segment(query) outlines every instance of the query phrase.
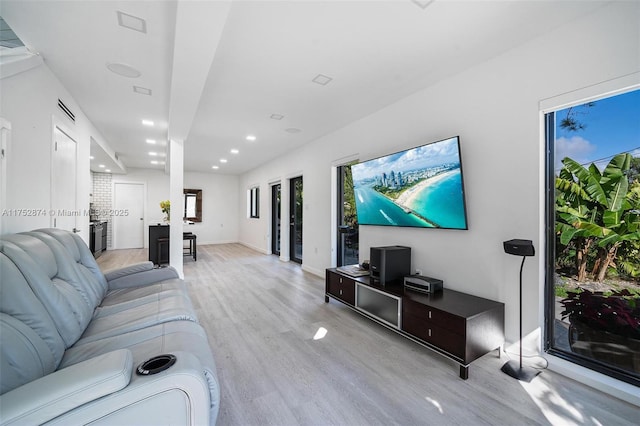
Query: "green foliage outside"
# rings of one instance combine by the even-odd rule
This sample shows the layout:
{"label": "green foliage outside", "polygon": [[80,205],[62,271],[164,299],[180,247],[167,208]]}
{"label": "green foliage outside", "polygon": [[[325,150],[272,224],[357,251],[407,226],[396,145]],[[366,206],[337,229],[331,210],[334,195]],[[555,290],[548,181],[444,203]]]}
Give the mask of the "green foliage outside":
{"label": "green foliage outside", "polygon": [[354,229],[358,227],[356,211],[355,196],[351,166],[344,166],[344,172],[343,183],[344,187],[343,192],[343,210],[344,224]]}
{"label": "green foliage outside", "polygon": [[628,153],[615,155],[602,173],[593,163],[586,168],[570,158],[565,158],[562,162],[564,166],[556,178],[555,186],[556,190],[556,269],[569,267],[574,271],[579,282],[584,282],[589,276],[601,283],[608,274],[635,281],[640,277],[640,179],[640,162]]}

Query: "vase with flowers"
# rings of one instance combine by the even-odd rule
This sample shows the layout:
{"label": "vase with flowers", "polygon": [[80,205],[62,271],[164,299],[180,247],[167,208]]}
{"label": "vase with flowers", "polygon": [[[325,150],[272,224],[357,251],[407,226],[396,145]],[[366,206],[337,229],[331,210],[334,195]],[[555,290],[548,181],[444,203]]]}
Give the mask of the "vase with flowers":
{"label": "vase with flowers", "polygon": [[161,210],[165,215],[164,220],[165,224],[170,222],[170,200],[165,200],[160,202],[160,206]]}

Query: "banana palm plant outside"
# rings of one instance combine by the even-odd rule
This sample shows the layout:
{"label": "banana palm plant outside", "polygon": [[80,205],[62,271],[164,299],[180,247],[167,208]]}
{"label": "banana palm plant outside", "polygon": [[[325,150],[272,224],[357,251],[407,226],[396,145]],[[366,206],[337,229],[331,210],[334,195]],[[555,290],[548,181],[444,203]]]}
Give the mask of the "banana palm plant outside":
{"label": "banana palm plant outside", "polygon": [[585,281],[587,274],[587,264],[589,251],[597,246],[597,253],[593,270],[596,280],[602,282],[609,267],[614,263],[619,247],[626,242],[633,244],[640,240],[640,198],[637,183],[633,184],[631,190],[627,174],[630,168],[632,156],[626,153],[614,156],[602,173],[594,163],[586,168],[570,158],[565,158],[562,162],[564,166],[556,179],[556,231],[561,245],[565,246],[572,242],[575,246],[577,275],[578,281]]}

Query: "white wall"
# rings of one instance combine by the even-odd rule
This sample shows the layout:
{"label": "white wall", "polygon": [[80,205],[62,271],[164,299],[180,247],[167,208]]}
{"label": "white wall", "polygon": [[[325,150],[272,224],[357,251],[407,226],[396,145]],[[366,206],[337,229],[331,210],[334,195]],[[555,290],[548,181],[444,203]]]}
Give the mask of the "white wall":
{"label": "white wall", "polygon": [[[77,143],[77,209],[88,210],[91,182],[89,166],[90,138],[101,141],[102,137],[83,113],[79,106],[45,64],[36,67],[0,80],[0,116],[11,122],[12,128],[10,154],[7,164],[7,184],[6,205],[2,209],[43,209],[48,212],[51,206],[51,156],[53,136],[53,122],[60,123],[68,130]],[[35,216],[3,216],[3,232],[9,233],[25,231],[52,225],[50,214]],[[89,231],[89,215],[78,216],[76,227],[80,229],[80,236],[88,243]],[[59,98],[77,115],[75,124],[57,108]]]}
{"label": "white wall", "polygon": [[[238,177],[232,176],[190,172],[184,172],[184,188],[203,189],[203,217],[202,222],[191,225],[184,225],[184,231],[190,231],[197,235],[199,245],[238,242],[238,219],[240,215],[238,211],[239,202]],[[162,170],[128,168],[127,174],[113,174],[112,182],[134,182],[145,183],[147,192],[145,217],[145,247],[148,247],[148,226],[163,222],[164,215],[159,206],[160,201],[169,199],[169,175]],[[173,207],[171,211],[176,211]]]}
{"label": "white wall", "polygon": [[184,172],[184,188],[202,189],[202,222],[191,225],[185,225],[184,230],[192,232],[197,235],[198,244],[212,244],[229,243],[238,241],[239,218],[242,214],[239,210],[241,192],[238,186],[239,178],[235,176],[192,172]]}
{"label": "white wall", "polygon": [[[412,263],[426,274],[443,279],[446,287],[505,302],[507,340],[518,340],[518,274],[520,259],[503,253],[502,242],[514,237],[534,240],[537,256],[528,260],[524,269],[524,332],[538,334],[542,323],[540,291],[544,283],[543,206],[544,182],[544,147],[541,141],[539,102],[547,98],[629,74],[640,71],[639,2],[613,4],[516,49],[442,81],[270,163],[243,175],[240,182],[240,192],[257,183],[261,184],[262,206],[267,206],[268,182],[301,171],[304,176],[304,268],[318,274],[331,265],[332,206],[331,191],[331,167],[341,158],[357,155],[361,160],[460,134],[469,227],[469,231],[413,229],[363,226],[360,232],[360,260],[367,259],[369,246],[399,244],[412,246]],[[264,210],[259,220],[242,219],[240,223],[240,241],[249,246],[268,247],[269,213]],[[240,210],[244,213],[246,200],[242,197]]]}

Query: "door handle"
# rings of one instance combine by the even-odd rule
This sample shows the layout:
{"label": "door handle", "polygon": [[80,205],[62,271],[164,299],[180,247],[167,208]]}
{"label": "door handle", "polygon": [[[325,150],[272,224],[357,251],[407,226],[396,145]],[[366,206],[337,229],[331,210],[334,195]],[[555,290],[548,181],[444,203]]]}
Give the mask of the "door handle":
{"label": "door handle", "polygon": [[139,218],[139,220],[143,220],[143,218]]}
{"label": "door handle", "polygon": [[75,228],[73,228],[72,232],[74,233],[78,233],[82,230]]}

